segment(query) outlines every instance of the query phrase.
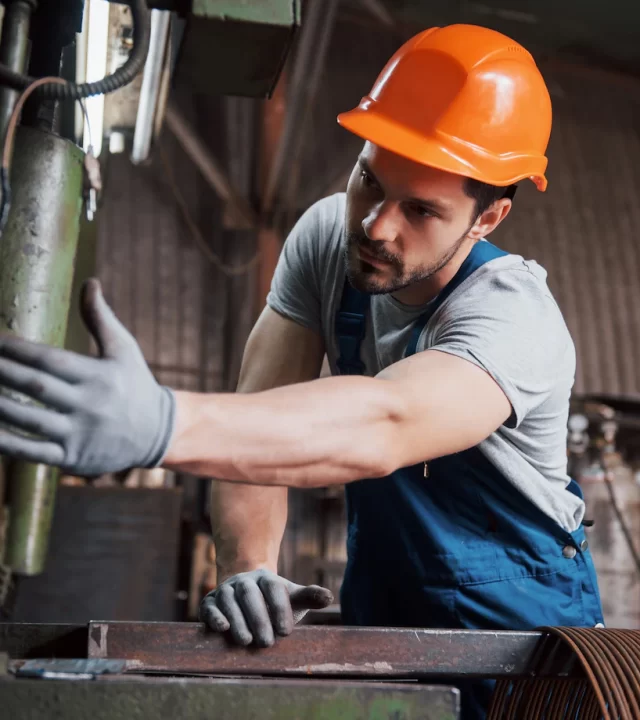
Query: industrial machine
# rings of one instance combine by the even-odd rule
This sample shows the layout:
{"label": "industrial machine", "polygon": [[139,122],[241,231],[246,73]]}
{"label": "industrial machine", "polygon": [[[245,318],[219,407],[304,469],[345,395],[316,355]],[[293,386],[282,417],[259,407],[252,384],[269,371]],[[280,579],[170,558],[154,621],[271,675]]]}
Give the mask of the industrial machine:
{"label": "industrial machine", "polygon": [[[3,150],[0,222],[0,332],[17,334],[28,339],[58,346],[65,345],[76,263],[81,234],[90,234],[101,186],[99,158],[103,137],[114,128],[113,139],[126,132],[132,135],[131,161],[141,164],[148,157],[162,121],[167,96],[174,76],[202,92],[268,97],[273,90],[300,19],[298,0],[267,0],[239,3],[227,0],[132,0],[126,5],[97,0],[5,0],[0,45],[0,134]],[[58,479],[56,469],[6,459],[0,468],[0,613],[11,605],[12,578],[40,574],[44,565]],[[224,72],[211,72],[210,68],[224,68]]]}

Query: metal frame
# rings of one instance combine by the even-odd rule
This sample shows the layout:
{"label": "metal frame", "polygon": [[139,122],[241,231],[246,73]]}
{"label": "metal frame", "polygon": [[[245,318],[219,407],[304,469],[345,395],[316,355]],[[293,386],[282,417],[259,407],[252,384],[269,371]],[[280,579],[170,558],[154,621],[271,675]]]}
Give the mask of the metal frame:
{"label": "metal frame", "polygon": [[264,649],[243,648],[232,645],[226,637],[209,631],[200,623],[91,622],[89,626],[39,625],[0,623],[0,652],[7,652],[11,658],[61,657],[81,657],[136,661],[136,672],[161,672],[183,674],[247,675],[328,678],[423,679],[447,677],[583,676],[579,665],[557,640],[539,632],[484,631],[326,626],[298,626],[289,638],[279,639],[273,647]]}
{"label": "metal frame", "polygon": [[[157,720],[179,716],[197,720],[211,717],[280,720],[317,717],[330,718],[455,720],[459,717],[460,693],[454,686],[470,678],[514,678],[523,677],[586,678],[578,660],[560,639],[544,632],[524,632],[318,626],[297,626],[290,637],[278,639],[272,648],[243,648],[232,645],[227,637],[207,630],[201,623],[92,622],[81,627],[0,623],[0,654],[9,654],[9,675],[0,676],[0,706],[14,718],[25,714],[74,720],[91,716],[94,720],[136,717]],[[81,652],[84,659],[23,660],[29,657],[77,658]]]}

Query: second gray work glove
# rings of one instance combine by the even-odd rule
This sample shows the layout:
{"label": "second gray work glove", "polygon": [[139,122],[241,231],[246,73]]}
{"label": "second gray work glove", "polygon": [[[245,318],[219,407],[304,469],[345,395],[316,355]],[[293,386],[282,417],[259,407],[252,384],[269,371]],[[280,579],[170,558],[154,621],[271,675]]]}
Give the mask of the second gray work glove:
{"label": "second gray work glove", "polygon": [[[59,467],[73,475],[94,476],[135,467],[155,467],[164,457],[174,430],[175,400],[172,392],[158,384],[150,371],[134,338],[118,320],[103,298],[98,280],[89,280],[83,289],[81,308],[85,323],[98,345],[99,358],[90,357],[8,336],[0,336],[0,454]],[[28,404],[7,390],[28,396],[41,405]]]}
{"label": "second gray work glove", "polygon": [[290,634],[294,626],[311,609],[320,609],[330,605],[334,595],[327,589],[316,585],[306,586],[296,584],[270,571],[261,569],[234,575],[223,582],[203,599],[200,608],[200,620],[214,630],[220,632],[230,630],[233,640],[239,645],[248,645],[254,641],[257,646],[267,647],[274,643],[275,633],[282,636]]}

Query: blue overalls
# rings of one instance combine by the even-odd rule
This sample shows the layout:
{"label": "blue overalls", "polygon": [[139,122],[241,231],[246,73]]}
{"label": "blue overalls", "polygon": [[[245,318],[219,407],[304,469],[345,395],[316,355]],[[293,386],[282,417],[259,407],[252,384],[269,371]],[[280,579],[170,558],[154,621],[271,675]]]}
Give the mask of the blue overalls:
{"label": "blue overalls", "polygon": [[[594,626],[603,621],[595,571],[582,527],[570,534],[530,502],[476,448],[402,469],[385,478],[363,480],[347,485],[348,561],[340,597],[344,624],[351,625],[526,630],[541,626]],[[339,374],[365,374],[360,357],[360,345],[364,337],[370,298],[346,282],[335,326],[339,353],[338,366]],[[415,324],[405,356],[415,353],[421,332],[436,309],[456,287],[483,264],[507,253],[485,241],[477,243],[455,276]],[[483,718],[493,683],[475,681],[463,686],[463,718]],[[566,490],[580,495],[580,489],[573,480]]]}

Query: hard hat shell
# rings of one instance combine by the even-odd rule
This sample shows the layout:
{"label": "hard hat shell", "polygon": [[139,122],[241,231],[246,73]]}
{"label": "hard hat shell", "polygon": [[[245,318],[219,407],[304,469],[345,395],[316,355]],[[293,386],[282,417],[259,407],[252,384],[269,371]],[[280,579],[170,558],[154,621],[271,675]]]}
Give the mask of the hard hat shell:
{"label": "hard hat shell", "polygon": [[364,97],[357,108],[339,115],[338,122],[349,131],[383,148],[422,164],[498,186],[507,186],[526,178],[530,178],[541,192],[547,187],[545,154],[551,130],[551,102],[545,82],[530,53],[523,47],[503,34],[483,27],[461,24],[426,30],[409,40],[394,54],[378,77],[369,95]]}

